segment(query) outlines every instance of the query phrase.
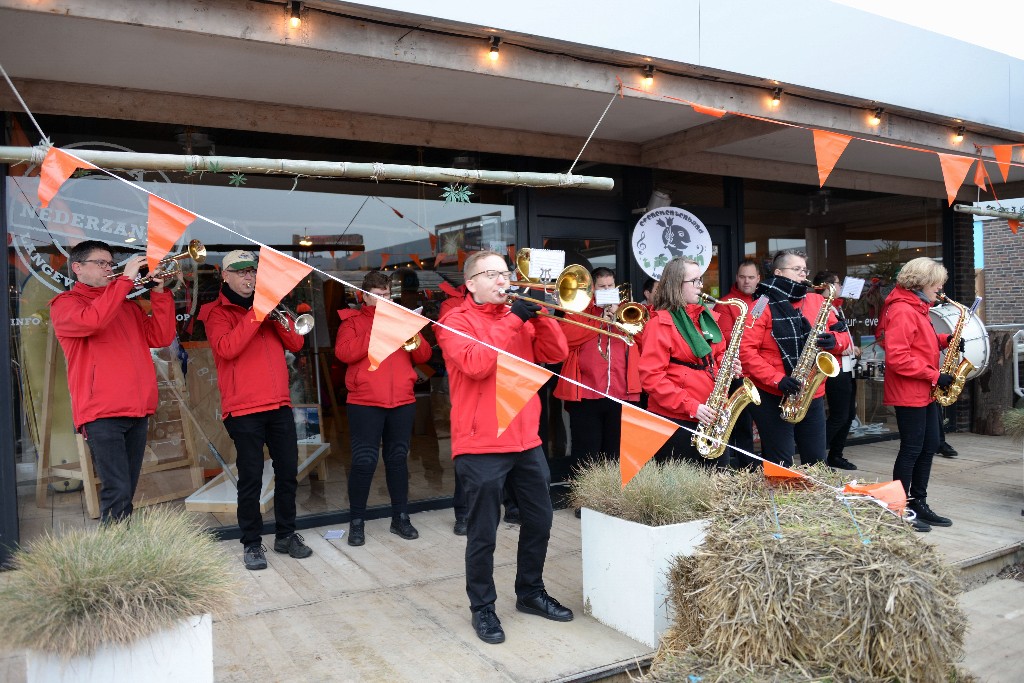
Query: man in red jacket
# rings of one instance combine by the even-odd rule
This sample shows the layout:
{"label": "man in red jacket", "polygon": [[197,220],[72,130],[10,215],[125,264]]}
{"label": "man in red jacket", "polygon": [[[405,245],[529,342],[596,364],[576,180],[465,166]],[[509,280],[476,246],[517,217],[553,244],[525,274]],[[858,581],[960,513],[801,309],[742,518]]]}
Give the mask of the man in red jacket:
{"label": "man in red jacket", "polygon": [[[766,297],[768,302],[763,311],[745,332],[740,349],[743,370],[759,390],[762,399],[759,406],[751,405],[754,421],[758,428],[763,456],[768,460],[788,467],[792,465],[795,453],[799,450],[802,465],[823,461],[826,455],[825,431],[824,382],[817,389],[804,419],[796,424],[781,420],[780,406],[785,396],[798,392],[806,378],[795,378],[792,374],[825,299],[821,295],[809,291],[805,280],[808,274],[806,253],[788,248],[777,253],[773,259],[772,274],[759,284],[755,294]],[[829,330],[839,324],[834,313],[829,312],[826,330],[816,336],[818,350],[842,353],[849,344],[848,335],[840,339]]]}
{"label": "man in red jacket", "polygon": [[437,326],[437,338],[445,357],[451,384],[451,446],[456,471],[465,493],[468,525],[466,556],[466,579],[474,629],[481,641],[501,644],[506,637],[494,609],[496,591],[493,576],[493,558],[504,483],[510,479],[518,498],[521,519],[515,587],[517,610],[558,621],[570,621],[574,614],[545,592],[543,572],[553,513],[549,492],[550,474],[538,431],[541,408],[538,396],[534,396],[499,436],[496,409],[497,352],[485,344],[535,363],[564,361],[568,352],[565,336],[554,319],[536,316],[541,306],[520,299],[508,308],[505,292],[512,277],[503,257],[495,252],[483,251],[470,254],[463,267],[468,295],[461,306],[447,314],[439,323],[462,334]]}
{"label": "man in red jacket", "polygon": [[198,317],[204,324],[217,369],[222,419],[236,447],[236,464],[238,472],[237,516],[242,535],[243,561],[247,569],[258,570],[268,567],[261,536],[263,523],[259,502],[264,466],[263,449],[267,445],[274,468],[275,551],[296,558],[308,558],[313,552],[295,530],[297,475],[297,436],[290,398],[289,377],[283,351],[297,352],[302,348],[305,338],[297,333],[292,323],[287,331],[282,324],[268,316],[260,323],[252,309],[256,279],[257,255],[250,251],[234,250],[225,255],[222,264],[223,285],[218,299],[202,306]]}
{"label": "man in red jacket", "polygon": [[155,371],[149,349],[168,346],[175,338],[175,315],[173,295],[165,290],[161,279],[151,292],[152,315],[147,315],[137,302],[125,298],[134,288],[134,280],[147,260],[143,254],[128,258],[120,277],[112,277],[114,262],[108,245],[99,241],[89,240],[78,243],[69,253],[70,272],[77,281],[71,290],[50,301],[51,321],[66,358],[74,424],[88,444],[102,486],[100,494],[101,519],[104,524],[126,519],[133,510],[132,502],[140,475],[148,431],[148,417],[156,411],[158,396]]}

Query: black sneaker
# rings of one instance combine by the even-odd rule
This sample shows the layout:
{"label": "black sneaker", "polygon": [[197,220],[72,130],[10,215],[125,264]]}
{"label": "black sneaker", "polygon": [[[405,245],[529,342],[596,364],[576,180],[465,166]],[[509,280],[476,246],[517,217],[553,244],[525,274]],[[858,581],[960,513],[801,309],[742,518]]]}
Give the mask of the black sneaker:
{"label": "black sneaker", "polygon": [[931,526],[948,527],[952,526],[952,521],[948,518],[943,517],[934,512],[923,499],[919,501],[911,501],[908,505],[916,514],[918,519]]}
{"label": "black sneaker", "polygon": [[466,536],[468,532],[468,525],[467,520],[465,516],[459,517],[457,515],[453,529],[453,533],[458,536]]}
{"label": "black sneaker", "polygon": [[364,520],[360,519],[352,519],[350,522],[348,542],[349,546],[362,546],[365,542]]}
{"label": "black sneaker", "polygon": [[266,548],[260,544],[245,546],[243,554],[243,562],[247,570],[261,570],[266,569],[268,565],[265,554]]}
{"label": "black sneaker", "polygon": [[414,540],[419,537],[418,532],[412,525],[408,514],[402,513],[393,517],[390,527],[390,531],[395,534],[406,540]]}
{"label": "black sneaker", "polygon": [[958,455],[958,453],[952,446],[945,442],[943,442],[939,447],[937,451],[937,455],[948,458],[956,458]]}
{"label": "black sneaker", "polygon": [[304,542],[304,538],[300,535],[296,533],[291,533],[290,535],[275,539],[274,548],[275,552],[286,554],[295,559],[302,559],[307,558],[312,555],[312,550]]}
{"label": "black sneaker", "polygon": [[905,520],[911,525],[912,529],[916,532],[930,532],[931,528],[928,524],[919,518],[916,517],[912,520]]}
{"label": "black sneaker", "polygon": [[489,606],[472,613],[472,624],[478,637],[483,641],[490,644],[498,644],[504,642],[505,636],[499,620],[494,611],[493,606]]}
{"label": "black sneaker", "polygon": [[554,621],[565,622],[573,620],[574,616],[572,611],[562,605],[543,590],[531,598],[518,598],[516,602],[516,609],[521,612],[537,615]]}
{"label": "black sneaker", "polygon": [[846,470],[858,470],[857,466],[842,456],[836,457],[829,457],[826,462],[831,468]]}

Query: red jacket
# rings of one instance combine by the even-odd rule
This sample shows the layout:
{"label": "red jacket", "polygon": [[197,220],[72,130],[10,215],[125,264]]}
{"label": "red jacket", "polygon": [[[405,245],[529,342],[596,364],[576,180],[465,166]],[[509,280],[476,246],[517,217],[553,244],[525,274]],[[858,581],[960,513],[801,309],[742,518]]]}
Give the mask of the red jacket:
{"label": "red jacket", "polygon": [[[640,353],[638,347],[575,325],[560,323],[568,344],[568,354],[561,372],[563,376],[580,382],[590,388],[586,390],[575,384],[560,379],[554,391],[554,397],[569,401],[601,398],[605,394],[623,400],[638,401],[641,389],[639,367]],[[593,326],[597,323],[567,313],[566,318]],[[604,310],[592,303],[585,313],[600,316]],[[604,324],[604,329],[616,332],[615,328]],[[607,360],[601,355],[602,351],[609,356]]]}
{"label": "red jacket", "polygon": [[[719,304],[714,307],[714,311],[720,314],[718,322],[723,334],[724,340],[727,344],[731,339],[732,331],[739,313],[739,308],[733,305]],[[719,300],[723,300],[734,298],[741,300],[747,305],[748,312],[753,306],[753,298],[739,290],[734,285],[726,296],[723,297]]]}
{"label": "red jacket", "polygon": [[[672,359],[691,365],[701,365],[700,361],[680,334],[669,311],[657,310],[644,328],[644,343],[640,364],[640,373],[643,383],[643,388],[649,395],[648,410],[656,414],[675,419],[687,421],[696,421],[696,409],[707,400],[713,388],[720,360],[726,348],[724,340],[711,344],[714,368],[698,369],[677,363]],[[699,328],[698,317],[705,307],[698,305],[687,305],[687,313]],[[712,316],[718,320],[718,314],[712,311]]]}
{"label": "red jacket", "polygon": [[77,281],[70,291],[60,294],[50,301],[51,322],[66,357],[73,418],[76,429],[99,418],[118,417],[143,417],[155,413],[158,402],[156,375],[150,349],[168,346],[176,337],[174,296],[169,292],[151,292],[152,315],[147,315],[138,303],[125,297],[133,290],[133,281],[120,276],[105,287],[93,287]]}
{"label": "red jacket", "polygon": [[288,369],[284,357],[285,349],[294,353],[302,348],[305,338],[292,330],[286,332],[279,323],[267,317],[261,322],[256,320],[254,311],[231,303],[222,292],[215,301],[205,304],[200,310],[198,317],[204,324],[216,365],[221,396],[221,417],[240,416],[291,405]]}
{"label": "red jacket", "polygon": [[421,333],[419,347],[410,353],[400,348],[382,361],[376,370],[370,372],[367,354],[376,306],[364,306],[359,310],[346,309],[338,311],[343,321],[338,331],[335,347],[336,358],[348,365],[345,376],[346,386],[348,390],[347,403],[352,404],[388,408],[411,404],[415,401],[413,388],[417,378],[414,365],[427,362],[433,351]]}
{"label": "red jacket", "polygon": [[885,373],[883,395],[883,404],[906,407],[924,407],[932,402],[931,391],[938,381],[940,351],[947,347],[949,335],[936,333],[930,322],[928,313],[930,306],[915,293],[897,285],[885,300],[876,334],[880,345],[885,351]]}
{"label": "red jacket", "polygon": [[[761,314],[752,324],[748,322],[740,347],[740,357],[744,374],[749,377],[758,389],[777,396],[782,396],[777,384],[787,375],[778,345],[772,334],[772,317],[770,307],[766,306]],[[805,297],[792,305],[813,325],[825,300],[822,296],[814,292],[808,292]],[[837,335],[833,333],[836,338],[836,345],[832,352],[840,355],[850,344],[849,335]],[[819,398],[825,394],[825,382],[822,382],[813,398]],[[830,311],[826,330],[837,322],[835,314]]]}
{"label": "red jacket", "polygon": [[436,335],[444,356],[449,374],[451,398],[451,440],[453,457],[467,453],[508,453],[521,452],[541,445],[539,434],[540,398],[534,395],[501,436],[497,436],[496,389],[497,353],[474,340],[480,340],[533,363],[554,363],[563,361],[568,353],[567,343],[559,323],[550,318],[539,317],[525,323],[504,305],[478,304],[470,297],[466,297],[461,307],[450,312],[440,322],[475,339],[470,339],[436,326]]}

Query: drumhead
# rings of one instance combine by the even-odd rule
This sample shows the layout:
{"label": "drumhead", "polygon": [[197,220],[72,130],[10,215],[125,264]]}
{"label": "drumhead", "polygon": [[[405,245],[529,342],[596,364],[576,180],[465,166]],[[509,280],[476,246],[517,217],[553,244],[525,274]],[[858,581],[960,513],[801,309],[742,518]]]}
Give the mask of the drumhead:
{"label": "drumhead", "polygon": [[[970,317],[963,330],[962,336],[965,344],[964,356],[976,367],[966,376],[969,380],[981,375],[987,370],[990,354],[990,345],[988,333],[982,321],[975,315]],[[930,320],[935,330],[941,334],[952,334],[960,316],[959,309],[947,303],[930,308],[929,312]]]}

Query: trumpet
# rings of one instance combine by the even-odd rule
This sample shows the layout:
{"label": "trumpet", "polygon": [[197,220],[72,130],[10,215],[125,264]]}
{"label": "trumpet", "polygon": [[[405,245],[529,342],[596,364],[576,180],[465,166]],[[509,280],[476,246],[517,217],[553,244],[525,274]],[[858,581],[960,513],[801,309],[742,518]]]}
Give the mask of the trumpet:
{"label": "trumpet", "polygon": [[402,347],[405,351],[410,352],[414,351],[420,347],[421,343],[421,338],[418,333],[405,342]]}
{"label": "trumpet", "polygon": [[[157,280],[179,276],[182,270],[180,261],[190,257],[197,265],[205,263],[207,251],[201,240],[194,239],[189,242],[187,249],[178,254],[164,258],[158,262],[156,271],[150,274],[147,267],[143,265],[144,273],[140,269],[140,275],[134,281],[135,287],[147,287]],[[106,277],[111,280],[122,276],[124,268],[120,267]]]}
{"label": "trumpet", "polygon": [[650,314],[647,308],[641,304],[632,301],[632,295],[631,284],[627,282],[620,284],[617,288],[620,295],[620,303],[614,317],[620,328],[626,331],[632,336],[639,334],[650,319]]}
{"label": "trumpet", "polygon": [[305,336],[314,329],[315,322],[313,316],[308,313],[297,315],[285,306],[279,303],[279,306],[268,314],[269,317],[277,322],[287,331],[292,331],[293,326],[296,333],[300,335]]}

